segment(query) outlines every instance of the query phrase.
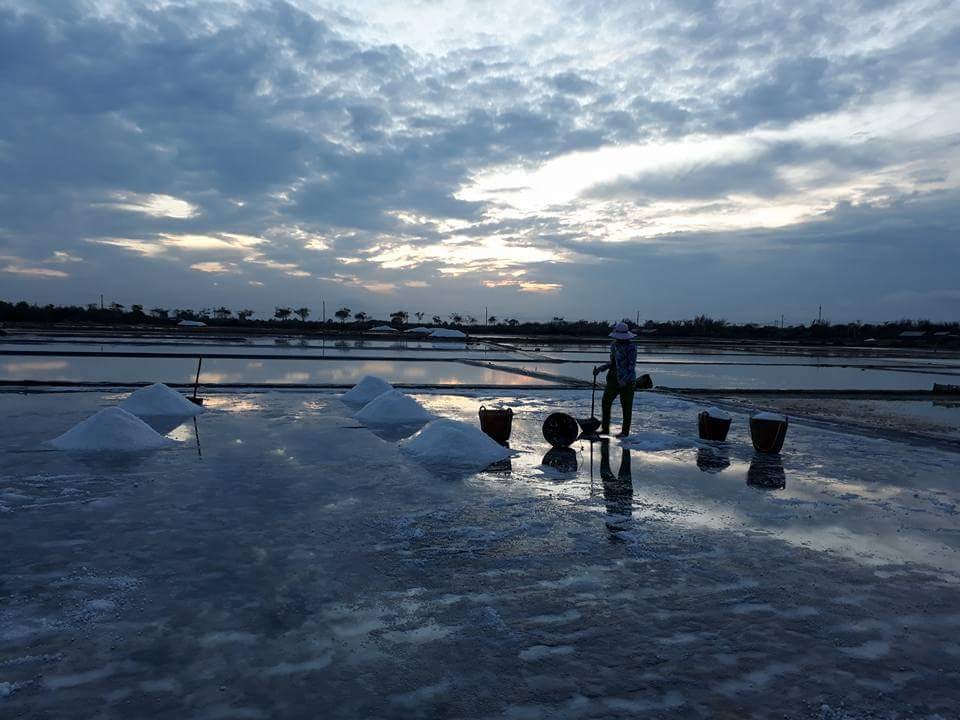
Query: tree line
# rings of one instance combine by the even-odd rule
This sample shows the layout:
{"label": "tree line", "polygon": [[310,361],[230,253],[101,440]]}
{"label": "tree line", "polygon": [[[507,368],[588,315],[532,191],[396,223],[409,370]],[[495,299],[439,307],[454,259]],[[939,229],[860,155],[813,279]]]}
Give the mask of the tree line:
{"label": "tree line", "polygon": [[[569,320],[557,315],[548,321],[533,322],[491,315],[483,322],[471,315],[454,312],[444,315],[396,310],[383,319],[346,307],[337,308],[327,320],[309,319],[314,315],[310,307],[276,307],[270,316],[258,317],[256,312],[247,308],[236,310],[225,307],[199,309],[154,307],[148,309],[138,303],[128,307],[115,302],[102,307],[98,304],[67,306],[0,301],[0,322],[48,324],[57,323],[77,323],[168,326],[186,320],[213,323],[221,326],[346,331],[354,332],[385,324],[401,330],[413,324],[502,332],[506,334],[532,335],[605,336],[609,331],[611,322],[581,319]],[[889,340],[897,338],[903,331],[920,331],[931,335],[937,332],[960,336],[960,323],[905,318],[881,323],[832,323],[824,319],[795,325],[749,323],[737,324],[703,315],[689,319],[659,322],[649,320],[638,326],[626,319],[638,334],[652,338],[662,337],[747,338],[753,339],[842,341]]]}

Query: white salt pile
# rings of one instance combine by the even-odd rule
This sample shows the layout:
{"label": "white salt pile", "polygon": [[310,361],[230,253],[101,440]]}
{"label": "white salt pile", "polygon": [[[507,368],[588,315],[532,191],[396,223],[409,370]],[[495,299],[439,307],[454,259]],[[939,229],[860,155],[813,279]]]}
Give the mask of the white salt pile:
{"label": "white salt pile", "polygon": [[396,328],[386,325],[380,325],[372,328],[371,327],[371,331],[376,332],[397,332]]}
{"label": "white salt pile", "polygon": [[446,466],[465,469],[481,469],[511,456],[511,450],[497,443],[475,426],[462,422],[446,419],[439,419],[430,423],[410,438],[400,443],[401,449],[426,464],[440,464]]}
{"label": "white salt pile", "polygon": [[136,390],[118,405],[125,410],[139,417],[158,417],[162,416],[175,417],[195,416],[205,412],[203,408],[191,402],[182,394],[162,383],[158,383]]}
{"label": "white salt pile", "polygon": [[710,407],[705,409],[704,412],[706,412],[709,417],[720,420],[732,420],[731,415],[725,411],[716,407]]}
{"label": "white salt pile", "polygon": [[787,420],[786,416],[781,414],[769,412],[761,412],[751,416],[752,419],[783,422]]}
{"label": "white salt pile", "polygon": [[205,327],[207,324],[201,321],[185,320],[187,319],[179,321],[177,325],[184,327]]}
{"label": "white salt pile", "polygon": [[431,331],[430,337],[437,338],[464,338],[468,336],[460,330],[444,328],[439,328]]}
{"label": "white salt pile", "polygon": [[411,425],[430,421],[435,417],[414,399],[396,390],[391,390],[378,396],[363,407],[354,417],[364,423],[370,425]]}
{"label": "white salt pile", "polygon": [[698,442],[691,438],[664,434],[651,431],[641,431],[622,439],[620,445],[625,448],[650,452],[681,449],[699,446]]}
{"label": "white salt pile", "polygon": [[430,335],[434,332],[434,328],[422,327],[414,327],[416,328],[411,328],[405,331],[406,333]]}
{"label": "white salt pile", "polygon": [[340,396],[340,400],[345,403],[357,406],[365,405],[384,393],[388,392],[393,390],[393,386],[386,381],[378,377],[369,375],[364,377],[361,381],[350,390]]}
{"label": "white salt pile", "polygon": [[174,442],[158,433],[141,419],[119,407],[110,407],[102,410],[78,424],[60,436],[50,441],[50,445],[60,450],[91,452],[111,451],[116,452],[133,452],[157,449],[170,445]]}

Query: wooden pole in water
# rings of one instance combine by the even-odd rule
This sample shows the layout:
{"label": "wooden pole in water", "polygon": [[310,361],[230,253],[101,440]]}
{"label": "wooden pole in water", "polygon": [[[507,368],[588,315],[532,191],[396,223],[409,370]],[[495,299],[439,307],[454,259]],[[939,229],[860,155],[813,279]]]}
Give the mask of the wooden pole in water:
{"label": "wooden pole in water", "polygon": [[198,364],[195,381],[193,397],[194,401],[197,399],[197,395],[199,379],[200,374],[201,370],[202,360],[202,356],[198,358]]}

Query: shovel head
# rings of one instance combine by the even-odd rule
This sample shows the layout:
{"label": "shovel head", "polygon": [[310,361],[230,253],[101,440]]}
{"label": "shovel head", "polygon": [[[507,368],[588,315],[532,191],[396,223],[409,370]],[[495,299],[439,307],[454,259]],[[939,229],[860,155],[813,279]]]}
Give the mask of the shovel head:
{"label": "shovel head", "polygon": [[594,417],[583,419],[576,419],[584,435],[590,435],[595,434],[600,427],[601,421]]}

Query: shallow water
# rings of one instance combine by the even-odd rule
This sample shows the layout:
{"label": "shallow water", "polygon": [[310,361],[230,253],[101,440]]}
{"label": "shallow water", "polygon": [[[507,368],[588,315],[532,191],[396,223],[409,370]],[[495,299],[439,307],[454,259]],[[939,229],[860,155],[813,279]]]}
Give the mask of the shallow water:
{"label": "shallow water", "polygon": [[580,442],[551,459],[538,427],[547,413],[561,408],[580,416],[589,405],[583,390],[523,393],[416,394],[432,411],[474,422],[479,404],[508,403],[516,412],[511,463],[475,475],[436,475],[341,415],[346,411],[330,394],[287,392],[209,394],[209,413],[169,431],[177,446],[141,457],[84,457],[48,451],[40,443],[122,396],[99,393],[0,395],[0,409],[8,421],[0,440],[0,535],[8,562],[0,566],[0,683],[10,683],[0,708],[11,717],[318,717],[441,717],[845,717],[950,717],[960,697],[957,656],[960,520],[955,454],[792,425],[781,457],[757,457],[749,445],[744,414],[735,412],[729,444],[700,446],[695,439],[696,404],[647,393],[637,405],[635,428],[671,439],[677,450],[626,453],[617,443]]}

